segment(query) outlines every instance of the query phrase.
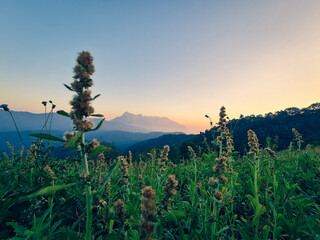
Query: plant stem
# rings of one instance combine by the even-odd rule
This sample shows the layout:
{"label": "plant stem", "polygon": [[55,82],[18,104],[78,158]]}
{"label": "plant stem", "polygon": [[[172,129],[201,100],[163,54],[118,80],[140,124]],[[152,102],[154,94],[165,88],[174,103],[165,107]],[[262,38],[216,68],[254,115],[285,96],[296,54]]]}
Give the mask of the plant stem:
{"label": "plant stem", "polygon": [[[86,232],[85,239],[87,240],[91,240],[92,230],[92,193],[90,184],[85,186],[86,196],[86,210],[87,214],[86,225]],[[87,155],[85,151],[85,136],[84,132],[81,132],[81,149],[83,166],[85,174],[87,174],[89,178],[90,171],[89,173],[89,170],[87,158]]]}
{"label": "plant stem", "polygon": [[12,119],[17,132],[20,140],[23,145],[28,149],[30,148],[23,142],[23,141],[17,126],[14,118],[11,112],[9,111],[8,111]]}

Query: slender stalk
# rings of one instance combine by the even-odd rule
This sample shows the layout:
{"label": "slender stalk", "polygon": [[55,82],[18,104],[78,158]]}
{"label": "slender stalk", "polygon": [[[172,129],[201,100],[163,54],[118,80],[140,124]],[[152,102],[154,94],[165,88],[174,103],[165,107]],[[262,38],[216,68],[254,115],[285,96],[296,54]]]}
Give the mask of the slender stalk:
{"label": "slender stalk", "polygon": [[47,116],[46,111],[46,105],[45,108],[45,123],[46,133],[48,133],[47,129],[47,125],[46,122],[47,124],[47,119],[46,114]]}
{"label": "slender stalk", "polygon": [[[258,185],[258,178],[260,166],[260,159],[256,154],[255,157],[255,164],[254,181],[254,185],[255,193],[254,191],[255,196],[254,196],[256,201],[257,207],[259,204],[259,197],[258,190],[259,192]],[[255,234],[256,238],[258,237],[259,229],[259,218],[255,227]]]}
{"label": "slender stalk", "polygon": [[47,130],[47,124],[49,119],[50,113],[49,114],[47,118],[46,115],[46,109],[45,112],[45,122],[41,130],[41,134],[44,128],[46,128],[46,133],[48,133]]}
{"label": "slender stalk", "polygon": [[[91,186],[87,185],[85,186],[86,196],[86,211],[87,215],[86,224],[86,232],[85,239],[87,240],[91,240],[92,230],[92,195]],[[81,147],[82,159],[83,167],[85,174],[89,175],[90,174],[88,164],[87,155],[85,151],[85,136],[84,132],[81,132]]]}
{"label": "slender stalk", "polygon": [[23,141],[19,131],[17,125],[13,116],[11,112],[9,111],[8,111],[12,119],[17,132],[20,140],[23,145],[28,149],[30,148],[23,142]]}
{"label": "slender stalk", "polygon": [[53,115],[53,108],[50,113],[51,115],[49,129],[49,134],[51,134],[51,130]]}
{"label": "slender stalk", "polygon": [[193,193],[192,206],[194,206],[195,202],[195,198],[197,186],[197,170],[196,159],[193,159],[194,163],[194,186]]}
{"label": "slender stalk", "polygon": [[[219,216],[218,201],[215,196],[214,199],[214,203],[213,210],[214,222],[212,226],[211,240],[212,239],[214,239],[218,236],[216,236],[218,229],[217,223],[219,220]],[[224,135],[222,131],[220,135],[221,138],[219,146],[219,157],[221,157],[223,153],[223,141]],[[218,181],[218,184],[215,192],[218,193],[220,189],[220,181]]]}

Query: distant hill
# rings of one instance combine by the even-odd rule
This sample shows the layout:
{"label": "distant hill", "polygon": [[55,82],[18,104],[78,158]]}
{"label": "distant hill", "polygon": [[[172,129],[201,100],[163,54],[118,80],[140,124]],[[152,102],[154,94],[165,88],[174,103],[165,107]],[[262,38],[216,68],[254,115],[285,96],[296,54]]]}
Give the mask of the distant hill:
{"label": "distant hill", "polygon": [[194,138],[197,135],[189,134],[191,135],[183,134],[166,134],[159,137],[139,142],[131,146],[127,149],[127,151],[129,150],[137,154],[154,147],[159,147],[161,148],[166,145],[169,145],[170,147],[177,146],[182,143],[189,140]]}
{"label": "distant hill", "polygon": [[[273,113],[267,113],[264,115],[257,115],[243,116],[239,119],[233,119],[229,121],[227,125],[233,136],[234,140],[235,150],[242,153],[246,152],[248,148],[247,141],[248,143],[247,131],[251,128],[257,135],[261,148],[266,146],[268,137],[272,139],[271,144],[275,146],[280,150],[288,147],[290,143],[295,138],[291,128],[295,128],[298,132],[302,134],[303,141],[303,146],[309,144],[320,145],[320,103],[314,103],[308,107],[299,109],[300,108],[293,107]],[[205,133],[198,135],[192,140],[195,145],[202,145],[203,139],[203,134],[206,138],[209,145],[212,140],[212,134],[210,130],[206,130]],[[217,130],[216,126],[211,130]]]}
{"label": "distant hill", "polygon": [[[238,119],[233,119],[229,121],[227,125],[233,135],[235,150],[243,154],[248,150],[248,142],[247,131],[251,129],[256,133],[261,147],[266,147],[268,138],[272,139],[270,143],[274,149],[280,150],[288,147],[290,143],[295,138],[291,128],[295,128],[298,132],[302,134],[303,141],[303,147],[309,144],[320,145],[320,103],[315,103],[306,108],[299,109],[294,107],[272,113],[268,113],[264,115],[257,115],[243,116]],[[169,145],[171,148],[170,154],[174,156],[175,160],[188,157],[188,151],[187,146],[190,145],[196,150],[196,146],[201,146],[203,152],[208,151],[204,144],[204,138],[206,138],[207,143],[213,148],[211,142],[213,139],[212,135],[217,136],[217,132],[218,127],[214,127],[210,130],[207,130],[203,133],[196,135],[187,135],[183,134],[177,135],[173,135],[167,134],[154,139],[150,139],[133,145],[128,148],[133,152],[138,154],[154,147],[161,148],[165,145]]]}
{"label": "distant hill", "polygon": [[[288,147],[294,136],[292,132],[293,127],[301,133],[304,141],[303,146],[309,144],[320,145],[320,103],[315,103],[306,108],[299,109],[294,107],[272,113],[267,113],[264,115],[252,115],[230,120],[227,125],[233,136],[234,140],[235,150],[241,153],[245,153],[248,149],[247,142],[247,132],[250,128],[257,134],[261,147],[266,147],[268,137],[272,139],[271,145],[277,146],[278,150]],[[167,122],[169,127],[170,120],[156,117],[147,117],[126,113],[119,117],[109,121],[103,126],[101,131],[93,132],[86,134],[87,139],[96,138],[101,141],[112,143],[119,149],[125,152],[129,150],[136,153],[140,153],[153,147],[157,147],[161,148],[165,145],[173,147],[175,158],[188,156],[186,147],[189,143],[195,146],[202,146],[202,152],[207,151],[203,144],[204,136],[207,140],[208,144],[211,144],[212,138],[212,132],[208,130],[201,134],[197,135],[187,135],[180,132],[174,132],[172,135],[164,132],[136,132],[120,131],[116,130],[112,131],[105,131],[106,126],[114,124],[119,126],[124,125],[131,129],[141,129],[142,127],[138,120],[145,123],[145,128],[151,129],[160,122]],[[6,142],[8,140],[19,148],[19,140],[16,132],[12,130],[13,126],[11,120],[7,118],[9,115],[0,109],[0,151],[7,149]],[[31,113],[20,113],[14,112],[19,127],[24,126],[33,126],[34,122],[43,122],[44,116],[40,114],[28,115]],[[67,118],[54,115],[53,126],[63,127],[60,117],[66,123]],[[22,131],[22,137],[30,141],[28,134],[32,132],[39,132],[39,130]],[[53,135],[60,137],[63,135],[63,131],[54,130]],[[70,119],[64,127],[71,125]],[[133,125],[125,125],[125,122],[129,122]],[[152,125],[152,118],[156,123]],[[216,126],[211,130],[217,130]],[[171,126],[176,126],[173,122]],[[71,126],[66,129],[70,130]],[[34,121],[30,120],[30,116]],[[7,125],[4,128],[3,124]]]}
{"label": "distant hill", "polygon": [[[86,138],[88,142],[94,138],[102,142],[112,143],[115,147],[121,151],[125,150],[130,146],[136,143],[150,139],[156,138],[167,133],[162,132],[138,133],[131,132],[119,131],[102,131],[90,132],[86,133]],[[18,135],[16,131],[10,131],[4,132],[0,132],[0,153],[4,151],[9,152],[6,142],[9,142],[11,145],[16,147],[16,149],[20,149],[22,145],[19,139]],[[32,130],[30,131],[21,131],[21,135],[24,142],[29,146],[31,145],[31,141],[36,139],[28,135],[31,133],[38,133],[41,131]],[[57,137],[62,138],[64,133],[63,131],[55,131],[55,130],[51,132],[52,135]],[[61,146],[61,144],[57,143],[56,146]],[[181,134],[180,132],[175,134]]]}
{"label": "distant hill", "polygon": [[[167,133],[162,132],[139,133],[121,131],[98,131],[94,132],[90,132],[86,134],[86,135],[88,139],[95,138],[99,140],[100,141],[102,141],[114,144],[119,150],[123,151],[127,149],[130,146],[139,142],[144,141],[150,139],[157,138]],[[179,134],[181,133],[177,133],[175,134]]]}
{"label": "distant hill", "polygon": [[[101,128],[102,131],[112,131],[116,130],[128,132],[138,132],[142,133],[155,132],[185,132],[187,131],[186,127],[171,120],[165,117],[156,117],[144,116],[140,114],[136,115],[127,112],[120,116],[108,121],[105,121]],[[14,116],[20,131],[29,130],[40,130],[44,124],[45,120],[45,114],[39,114],[27,112],[11,111]],[[68,118],[55,113],[52,116],[52,130],[63,131],[72,130],[72,121]],[[0,131],[15,131],[15,128],[10,116],[6,111],[0,110]],[[99,119],[92,119],[96,125],[99,121]],[[48,125],[51,124],[49,120]]]}
{"label": "distant hill", "polygon": [[128,112],[125,112],[122,116],[114,118],[108,122],[112,124],[118,123],[116,124],[124,124],[137,128],[141,129],[145,129],[149,131],[175,132],[187,132],[187,131],[186,127],[165,117],[160,117],[144,116],[140,114],[136,115],[133,114]]}

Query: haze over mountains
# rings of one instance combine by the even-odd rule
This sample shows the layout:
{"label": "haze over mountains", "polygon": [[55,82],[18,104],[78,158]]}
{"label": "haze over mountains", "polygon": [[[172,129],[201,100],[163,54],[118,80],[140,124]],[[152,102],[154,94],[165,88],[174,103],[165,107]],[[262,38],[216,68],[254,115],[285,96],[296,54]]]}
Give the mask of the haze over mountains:
{"label": "haze over mountains", "polygon": [[[126,112],[120,116],[108,121],[106,120],[100,129],[102,131],[112,131],[117,130],[121,131],[134,132],[146,133],[151,132],[187,132],[186,127],[165,117],[144,116],[141,114],[136,115],[128,112]],[[11,111],[14,116],[20,131],[29,130],[40,130],[44,123],[45,113],[39,114],[27,112]],[[51,129],[54,130],[64,131],[72,129],[72,121],[68,118],[55,113],[53,113]],[[9,114],[4,111],[0,111],[0,131],[15,131],[14,125]],[[96,123],[98,123],[100,119],[91,119]],[[48,124],[50,124],[50,119]]]}
{"label": "haze over mountains", "polygon": [[[88,139],[96,138],[101,141],[112,143],[120,149],[124,149],[135,143],[164,135],[165,134],[170,133],[179,134],[187,132],[186,127],[165,117],[160,117],[144,116],[141,114],[136,115],[128,112],[123,113],[125,114],[108,121],[105,121],[99,131],[86,133]],[[30,142],[32,138],[27,135],[30,133],[39,133],[45,121],[45,113],[39,114],[27,112],[11,111],[14,116],[15,120],[23,138],[26,142]],[[7,112],[0,110],[0,150],[6,150],[6,141],[10,141],[12,145],[19,147],[21,146],[15,127],[10,116]],[[54,135],[61,138],[64,132],[72,130],[72,121],[68,117],[62,116],[54,112],[52,116],[52,123],[50,118],[47,125],[49,127],[51,122],[52,135]],[[101,120],[97,118],[93,118],[95,125]]]}

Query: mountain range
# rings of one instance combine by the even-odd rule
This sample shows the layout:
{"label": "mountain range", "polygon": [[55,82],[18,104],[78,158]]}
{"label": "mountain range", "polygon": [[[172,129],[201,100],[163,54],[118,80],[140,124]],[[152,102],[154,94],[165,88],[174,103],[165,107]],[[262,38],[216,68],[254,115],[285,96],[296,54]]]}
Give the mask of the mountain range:
{"label": "mountain range", "polygon": [[[123,113],[125,114],[108,121],[105,121],[100,129],[102,131],[112,131],[119,130],[117,131],[137,132],[141,133],[158,132],[187,132],[187,128],[184,126],[165,117],[144,116],[141,114],[136,115],[128,112]],[[31,130],[40,130],[44,124],[45,120],[45,113],[39,114],[27,112],[11,111],[15,119],[20,131]],[[51,130],[67,131],[72,129],[72,121],[68,118],[60,115],[56,113],[52,113],[52,117]],[[0,132],[7,131],[15,131],[14,125],[10,116],[7,112],[0,110]],[[99,119],[94,118],[93,120],[96,125],[99,121]],[[47,125],[50,126],[50,119]]]}
{"label": "mountain range", "polygon": [[[141,114],[136,115],[128,112],[125,112],[124,114],[111,120],[104,122],[99,131],[89,132],[85,135],[88,141],[94,138],[99,139],[97,140],[114,144],[115,147],[122,151],[127,149],[132,145],[145,140],[156,138],[169,133],[174,134],[183,134],[187,131],[186,127],[165,117],[160,117],[144,116]],[[18,128],[21,133],[22,139],[29,145],[34,139],[27,134],[34,133],[40,133],[45,121],[45,114],[40,114],[25,112],[11,111],[17,124]],[[9,151],[6,142],[8,141],[17,148],[21,148],[21,143],[12,120],[9,113],[8,113],[0,109],[0,151]],[[51,124],[51,134],[57,137],[62,138],[64,131],[72,131],[72,120],[56,113],[53,113],[47,124],[49,130]],[[100,119],[96,118],[92,118],[92,121],[97,125]],[[45,127],[42,132],[46,132]]]}

